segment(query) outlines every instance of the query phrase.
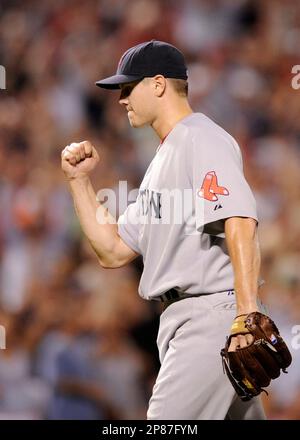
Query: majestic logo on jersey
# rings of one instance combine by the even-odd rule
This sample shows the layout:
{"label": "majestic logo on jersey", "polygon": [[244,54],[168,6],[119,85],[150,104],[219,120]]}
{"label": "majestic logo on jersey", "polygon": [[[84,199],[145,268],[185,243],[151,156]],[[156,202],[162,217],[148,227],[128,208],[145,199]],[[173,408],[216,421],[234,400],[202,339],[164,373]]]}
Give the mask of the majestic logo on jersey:
{"label": "majestic logo on jersey", "polygon": [[215,171],[211,171],[206,174],[202,184],[201,189],[196,192],[198,196],[210,201],[217,201],[218,199],[217,195],[229,195],[229,191],[224,187],[218,185],[217,177]]}
{"label": "majestic logo on jersey", "polygon": [[216,205],[215,204],[214,211],[215,211],[222,208],[222,205],[220,204]]}

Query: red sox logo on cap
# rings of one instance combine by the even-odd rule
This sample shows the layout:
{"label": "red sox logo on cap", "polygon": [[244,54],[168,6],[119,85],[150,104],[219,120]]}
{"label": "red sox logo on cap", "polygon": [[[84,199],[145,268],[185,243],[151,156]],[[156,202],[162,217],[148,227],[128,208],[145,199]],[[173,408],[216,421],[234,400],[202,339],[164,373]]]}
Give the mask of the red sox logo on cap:
{"label": "red sox logo on cap", "polygon": [[196,191],[198,196],[210,201],[217,201],[218,199],[217,195],[225,195],[225,196],[229,195],[229,191],[224,187],[218,185],[217,177],[215,171],[209,171],[205,176],[200,190]]}

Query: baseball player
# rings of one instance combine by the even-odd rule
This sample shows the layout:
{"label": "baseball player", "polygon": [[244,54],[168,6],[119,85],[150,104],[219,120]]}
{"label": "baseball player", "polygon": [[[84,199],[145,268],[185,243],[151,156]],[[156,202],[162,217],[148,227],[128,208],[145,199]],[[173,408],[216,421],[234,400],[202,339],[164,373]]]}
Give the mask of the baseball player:
{"label": "baseball player", "polygon": [[[150,125],[160,138],[161,142],[140,186],[136,202],[130,204],[116,225],[105,207],[98,201],[88,175],[100,161],[95,147],[88,141],[69,144],[62,152],[62,167],[70,186],[77,214],[83,230],[95,251],[101,266],[105,268],[117,268],[129,263],[139,255],[143,257],[144,267],[139,286],[139,293],[144,299],[162,302],[163,308],[157,341],[161,365],[149,404],[147,418],[151,420],[202,419],[265,419],[259,396],[242,402],[237,395],[239,388],[232,387],[222,368],[220,352],[232,327],[228,351],[233,354],[253,346],[253,336],[243,320],[248,315],[259,311],[258,290],[259,286],[260,256],[257,234],[257,216],[255,199],[244,176],[241,153],[237,142],[223,129],[203,114],[193,112],[187,98],[187,69],[183,55],[178,49],[167,43],[153,40],[130,48],[121,57],[116,74],[95,83],[101,88],[120,90],[119,102],[127,112],[129,123],[133,128]],[[181,195],[181,205],[169,195],[175,193]],[[242,380],[251,390],[251,378]]]}

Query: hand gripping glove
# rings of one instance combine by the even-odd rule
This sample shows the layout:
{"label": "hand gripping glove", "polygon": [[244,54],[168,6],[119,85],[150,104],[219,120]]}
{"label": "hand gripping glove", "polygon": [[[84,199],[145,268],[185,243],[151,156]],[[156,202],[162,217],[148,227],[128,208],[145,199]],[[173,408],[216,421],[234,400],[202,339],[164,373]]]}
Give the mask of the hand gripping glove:
{"label": "hand gripping glove", "polygon": [[[279,333],[278,329],[272,320],[267,316],[259,312],[254,312],[247,315],[242,315],[244,319],[235,319],[232,326],[230,335],[227,339],[225,346],[221,351],[224,373],[226,373],[237,394],[243,401],[247,401],[265,391],[262,387],[267,387],[270,383],[271,379],[277,378],[280,374],[280,370],[286,373],[285,369],[291,364],[292,358],[289,350]],[[232,337],[238,335],[250,333],[253,337],[253,342],[245,348],[237,348],[236,351],[228,351]]]}

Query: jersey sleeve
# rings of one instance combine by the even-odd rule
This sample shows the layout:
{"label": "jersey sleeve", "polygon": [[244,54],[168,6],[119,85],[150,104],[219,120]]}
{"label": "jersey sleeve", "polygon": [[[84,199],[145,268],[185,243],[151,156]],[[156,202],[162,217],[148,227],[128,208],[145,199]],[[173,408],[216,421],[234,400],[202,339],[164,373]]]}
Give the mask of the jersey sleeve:
{"label": "jersey sleeve", "polygon": [[132,203],[128,206],[123,214],[119,216],[118,223],[118,232],[123,241],[133,250],[137,253],[141,254],[141,251],[139,247],[139,205],[137,200],[136,202]]}
{"label": "jersey sleeve", "polygon": [[193,154],[191,155],[192,163],[191,165],[193,177],[193,189],[195,204],[196,226],[198,231],[222,237],[225,237],[224,229],[225,219],[231,217],[249,217],[258,221],[256,205],[255,199],[243,172],[243,164],[241,152],[237,143],[230,135],[217,132],[211,135],[206,139],[201,139],[193,138]]}

